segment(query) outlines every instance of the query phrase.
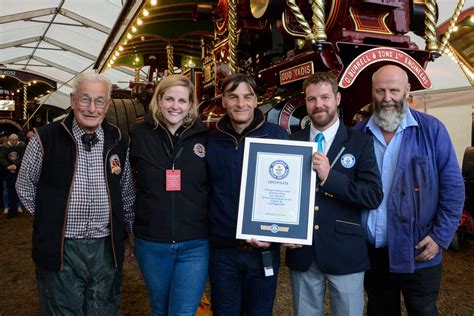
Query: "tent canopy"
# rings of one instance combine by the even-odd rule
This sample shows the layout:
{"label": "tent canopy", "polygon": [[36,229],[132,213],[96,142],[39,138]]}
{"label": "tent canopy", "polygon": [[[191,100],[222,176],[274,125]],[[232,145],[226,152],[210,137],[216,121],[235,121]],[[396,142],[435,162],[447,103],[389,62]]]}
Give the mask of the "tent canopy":
{"label": "tent canopy", "polygon": [[[72,79],[80,73],[86,71],[93,71],[93,66],[102,47],[122,8],[122,0],[47,0],[21,1],[1,0],[0,5],[0,63],[8,68],[28,71],[39,74],[57,82],[60,91],[69,93]],[[128,82],[134,78],[134,70],[127,68],[118,68],[109,70],[104,74],[114,83],[122,83],[122,87],[128,86]]]}

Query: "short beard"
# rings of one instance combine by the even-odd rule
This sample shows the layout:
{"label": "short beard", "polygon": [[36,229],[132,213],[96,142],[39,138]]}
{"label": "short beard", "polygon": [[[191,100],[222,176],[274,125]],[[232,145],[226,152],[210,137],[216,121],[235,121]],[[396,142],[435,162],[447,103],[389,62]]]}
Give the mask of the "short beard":
{"label": "short beard", "polygon": [[[374,101],[374,119],[378,126],[383,130],[389,132],[393,132],[397,129],[401,122],[405,117],[408,110],[408,107],[406,99],[399,102],[387,102],[383,101],[378,104]],[[382,107],[389,106],[395,106],[395,110],[391,111],[384,111]]]}

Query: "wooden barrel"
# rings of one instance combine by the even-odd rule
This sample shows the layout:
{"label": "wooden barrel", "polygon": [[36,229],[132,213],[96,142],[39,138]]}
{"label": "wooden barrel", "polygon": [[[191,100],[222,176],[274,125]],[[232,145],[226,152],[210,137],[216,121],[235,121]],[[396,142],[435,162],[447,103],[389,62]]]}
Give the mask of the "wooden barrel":
{"label": "wooden barrel", "polygon": [[107,113],[106,119],[110,123],[118,126],[121,131],[128,134],[133,126],[138,123],[143,121],[145,113],[144,105],[138,101],[134,99],[118,99],[114,98],[110,107]]}

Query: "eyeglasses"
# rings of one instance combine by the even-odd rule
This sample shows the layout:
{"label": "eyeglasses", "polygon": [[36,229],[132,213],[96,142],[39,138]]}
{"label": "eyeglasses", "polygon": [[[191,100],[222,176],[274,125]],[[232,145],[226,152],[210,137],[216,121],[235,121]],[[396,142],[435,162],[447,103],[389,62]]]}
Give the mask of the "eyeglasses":
{"label": "eyeglasses", "polygon": [[80,105],[84,107],[87,107],[93,102],[96,108],[103,108],[106,106],[108,99],[101,97],[98,98],[93,100],[90,97],[84,96],[80,97],[77,98],[77,99]]}

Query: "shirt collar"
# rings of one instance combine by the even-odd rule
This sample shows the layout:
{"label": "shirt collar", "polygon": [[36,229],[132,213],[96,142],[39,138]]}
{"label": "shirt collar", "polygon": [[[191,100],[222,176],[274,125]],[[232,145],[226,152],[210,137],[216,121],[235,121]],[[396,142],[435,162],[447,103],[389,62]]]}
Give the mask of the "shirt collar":
{"label": "shirt collar", "polygon": [[310,141],[314,141],[315,137],[318,133],[323,133],[324,139],[327,142],[334,138],[336,134],[340,124],[340,120],[338,118],[337,121],[332,125],[328,128],[322,132],[315,127],[314,126],[312,122],[311,121],[310,128]]}
{"label": "shirt collar", "polygon": [[[84,136],[85,132],[82,128],[80,128],[75,118],[73,120],[72,127],[72,131],[76,141],[80,141],[83,134]],[[99,125],[95,132],[96,133],[99,140],[99,141],[103,141],[104,137],[104,133],[102,127],[102,125]]]}

